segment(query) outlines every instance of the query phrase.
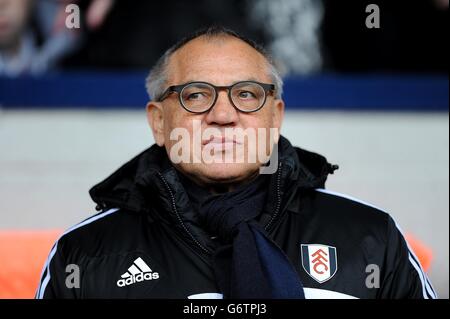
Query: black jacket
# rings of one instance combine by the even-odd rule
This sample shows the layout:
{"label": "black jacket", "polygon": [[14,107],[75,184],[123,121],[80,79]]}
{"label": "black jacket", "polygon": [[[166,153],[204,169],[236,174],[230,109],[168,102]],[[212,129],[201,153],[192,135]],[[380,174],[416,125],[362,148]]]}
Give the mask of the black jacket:
{"label": "black jacket", "polygon": [[[105,180],[91,189],[90,193],[101,212],[66,231],[53,247],[43,271],[37,294],[37,298],[159,298],[220,297],[211,266],[211,254],[217,246],[216,241],[203,230],[176,171],[171,165],[164,149],[154,145],[127,163]],[[326,178],[334,169],[322,156],[294,147],[282,137],[279,144],[279,164],[277,172],[271,176],[266,207],[259,220],[271,237],[285,252],[300,275],[307,298],[435,298],[435,294],[417,259],[410,250],[392,218],[386,213],[368,204],[324,190]]]}

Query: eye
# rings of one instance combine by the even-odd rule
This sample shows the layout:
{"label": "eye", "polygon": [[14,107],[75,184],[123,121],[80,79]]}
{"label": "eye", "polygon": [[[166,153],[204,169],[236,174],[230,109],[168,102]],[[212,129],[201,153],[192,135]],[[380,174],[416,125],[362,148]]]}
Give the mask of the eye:
{"label": "eye", "polygon": [[194,92],[196,93],[192,93],[187,96],[187,99],[190,100],[197,100],[202,98],[203,96],[204,98],[204,93],[198,92]]}
{"label": "eye", "polygon": [[189,93],[185,95],[185,99],[191,101],[207,99],[208,98],[208,94],[207,92],[203,92],[199,91],[200,92],[189,92]]}
{"label": "eye", "polygon": [[241,91],[238,93],[238,97],[242,99],[252,99],[256,98],[255,94],[249,91]]}

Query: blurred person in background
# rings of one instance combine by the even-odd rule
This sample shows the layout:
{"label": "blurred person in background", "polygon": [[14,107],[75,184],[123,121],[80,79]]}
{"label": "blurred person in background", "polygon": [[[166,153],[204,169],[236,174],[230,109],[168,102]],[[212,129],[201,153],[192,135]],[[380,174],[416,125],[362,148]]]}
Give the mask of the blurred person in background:
{"label": "blurred person in background", "polygon": [[[365,27],[366,7],[371,1],[295,0],[201,0],[196,1],[168,0],[163,2],[143,1],[121,1],[116,3],[101,28],[90,29],[82,48],[66,59],[64,65],[69,68],[87,67],[98,69],[132,69],[139,70],[151,67],[168,46],[197,29],[210,25],[224,25],[265,45],[272,50],[277,63],[283,74],[289,75],[302,74],[313,74],[325,71],[354,72],[393,71],[420,72],[446,72],[448,51],[446,45],[446,37],[448,5],[448,0],[431,0],[415,2],[395,1],[378,1],[381,13],[381,29],[369,29]],[[88,12],[90,0],[80,0],[80,6],[84,12]]]}
{"label": "blurred person in background", "polygon": [[[62,59],[79,47],[82,39],[82,30],[69,28],[65,25],[68,14],[66,10],[67,5],[79,1],[59,0],[0,0],[0,75],[17,76],[27,74],[37,75],[57,68]],[[86,12],[86,26],[91,29],[97,29],[103,22],[107,14],[114,4],[114,0],[92,0]]]}
{"label": "blurred person in background", "polygon": [[284,74],[306,74],[315,73],[321,70],[323,66],[322,50],[320,44],[320,28],[324,13],[324,6],[322,0],[258,0],[258,1],[248,1],[249,20],[256,25],[261,25],[267,37],[267,46],[273,54],[278,63],[278,66]]}
{"label": "blurred person in background", "polygon": [[[214,24],[225,25],[259,42],[265,43],[266,35],[262,23],[255,23],[249,19],[249,11],[254,0],[198,0],[194,1],[178,0],[168,0],[166,1],[117,1],[101,28],[88,30],[85,43],[79,50],[65,60],[65,66],[69,68],[83,68],[115,70],[140,70],[150,68],[164,51],[173,43],[200,28]],[[80,7],[84,13],[89,9],[89,0],[79,0]]]}
{"label": "blurred person in background", "polygon": [[[116,3],[102,28],[94,30],[90,29],[83,47],[65,61],[66,67],[87,67],[101,69],[134,69],[149,68],[170,44],[200,28],[210,25],[225,25],[260,43],[266,43],[273,53],[277,63],[283,74],[306,74],[319,71],[323,65],[320,44],[320,27],[324,11],[322,0],[200,0],[195,1],[169,0],[162,2],[138,2],[124,1]],[[167,15],[159,15],[160,12],[171,12]],[[80,1],[83,8],[85,1]]]}

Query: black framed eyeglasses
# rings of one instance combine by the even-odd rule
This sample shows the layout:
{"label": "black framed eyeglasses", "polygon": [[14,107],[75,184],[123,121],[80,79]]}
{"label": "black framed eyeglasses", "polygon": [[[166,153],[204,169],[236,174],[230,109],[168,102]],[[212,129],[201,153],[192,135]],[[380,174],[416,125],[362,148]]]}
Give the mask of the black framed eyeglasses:
{"label": "black framed eyeglasses", "polygon": [[241,81],[228,86],[216,86],[206,82],[190,82],[185,84],[170,86],[161,96],[157,101],[160,102],[167,98],[170,94],[174,92],[178,93],[179,101],[183,108],[189,112],[194,113],[203,113],[209,111],[216,103],[218,96],[218,90],[227,90],[229,99],[232,105],[241,112],[248,113],[259,111],[264,106],[268,94],[275,91],[275,84],[260,83],[255,81]]}

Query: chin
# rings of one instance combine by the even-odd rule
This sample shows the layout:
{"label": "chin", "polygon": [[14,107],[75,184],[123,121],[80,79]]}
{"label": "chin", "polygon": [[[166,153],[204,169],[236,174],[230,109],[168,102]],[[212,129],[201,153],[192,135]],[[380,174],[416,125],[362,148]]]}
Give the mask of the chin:
{"label": "chin", "polygon": [[259,169],[259,165],[253,164],[247,164],[243,163],[237,164],[217,164],[204,164],[196,165],[195,169],[183,169],[187,174],[204,183],[233,183],[245,181],[253,176],[257,173]]}

